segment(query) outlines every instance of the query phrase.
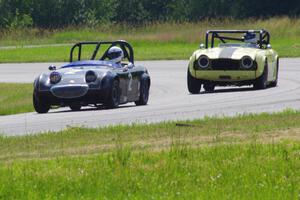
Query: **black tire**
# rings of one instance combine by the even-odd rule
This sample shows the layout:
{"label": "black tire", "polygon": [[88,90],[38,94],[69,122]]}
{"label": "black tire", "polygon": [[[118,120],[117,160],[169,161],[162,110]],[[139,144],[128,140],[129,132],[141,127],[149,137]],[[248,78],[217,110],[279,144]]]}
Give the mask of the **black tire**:
{"label": "black tire", "polygon": [[113,80],[113,82],[109,92],[108,97],[105,103],[104,104],[105,108],[109,109],[113,109],[118,107],[119,105],[120,94],[118,93],[120,93],[119,86],[119,81],[117,80]]}
{"label": "black tire", "polygon": [[36,112],[42,114],[47,113],[50,109],[50,105],[42,101],[39,97],[35,91],[34,90],[33,97],[33,105]]}
{"label": "black tire", "polygon": [[206,92],[213,92],[215,89],[215,85],[211,83],[207,83],[206,85],[205,83],[203,87]]}
{"label": "black tire", "polygon": [[75,105],[71,105],[69,106],[72,111],[80,111],[81,109],[81,105],[79,104],[73,104]]}
{"label": "black tire", "polygon": [[265,89],[267,88],[267,84],[268,70],[268,64],[266,59],[263,73],[254,83],[254,89],[258,90]]}
{"label": "black tire", "polygon": [[276,72],[276,77],[275,81],[273,81],[270,85],[270,87],[276,87],[278,83],[279,71],[279,58],[277,59]]}
{"label": "black tire", "polygon": [[187,81],[188,91],[192,94],[199,94],[199,93],[201,89],[201,81],[191,76],[189,69],[187,71]]}
{"label": "black tire", "polygon": [[137,106],[146,105],[147,105],[149,97],[149,88],[150,90],[149,84],[147,80],[142,80],[141,82],[140,89],[140,93],[139,100],[137,101],[135,101],[135,103]]}

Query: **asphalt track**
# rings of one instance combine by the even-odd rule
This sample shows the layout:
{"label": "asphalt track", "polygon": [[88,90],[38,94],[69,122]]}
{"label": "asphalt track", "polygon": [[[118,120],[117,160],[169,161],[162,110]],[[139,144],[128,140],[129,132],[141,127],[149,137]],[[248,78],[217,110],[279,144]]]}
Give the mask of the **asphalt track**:
{"label": "asphalt track", "polygon": [[[207,116],[232,116],[238,114],[251,113],[272,112],[281,111],[288,108],[296,109],[300,109],[300,59],[281,59],[280,65],[279,86],[275,88],[271,88],[264,90],[256,91],[249,87],[244,87],[240,88],[236,87],[228,88],[223,87],[217,88],[215,93],[202,93],[198,95],[190,95],[187,90],[186,85],[186,75],[187,61],[146,61],[137,63],[147,67],[152,79],[152,84],[150,95],[149,105],[140,107],[137,107],[133,104],[124,105],[117,109],[111,110],[96,109],[87,107],[79,112],[72,112],[65,108],[56,110],[52,110],[47,114],[42,114],[31,113],[0,117],[0,133],[7,135],[22,135],[52,131],[57,131],[65,128],[68,126],[76,126],[95,127],[118,124],[147,123],[175,120],[182,120],[200,118]],[[48,68],[49,64],[44,63],[40,64],[4,64],[0,65],[0,82],[32,82],[35,76]]]}

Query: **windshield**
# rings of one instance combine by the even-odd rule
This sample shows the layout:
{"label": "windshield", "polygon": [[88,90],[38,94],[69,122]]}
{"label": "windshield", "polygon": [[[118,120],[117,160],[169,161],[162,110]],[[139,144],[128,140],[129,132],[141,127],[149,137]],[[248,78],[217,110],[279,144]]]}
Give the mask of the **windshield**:
{"label": "windshield", "polygon": [[113,63],[115,62],[105,61],[99,61],[93,60],[89,60],[87,61],[82,61],[72,62],[66,65],[62,66],[62,68],[75,67],[92,67],[90,66],[99,67],[106,67],[119,68],[123,66],[121,64]]}
{"label": "windshield", "polygon": [[218,45],[220,46],[218,47],[238,47],[253,48],[257,48],[259,47],[255,44],[249,43],[222,43]]}

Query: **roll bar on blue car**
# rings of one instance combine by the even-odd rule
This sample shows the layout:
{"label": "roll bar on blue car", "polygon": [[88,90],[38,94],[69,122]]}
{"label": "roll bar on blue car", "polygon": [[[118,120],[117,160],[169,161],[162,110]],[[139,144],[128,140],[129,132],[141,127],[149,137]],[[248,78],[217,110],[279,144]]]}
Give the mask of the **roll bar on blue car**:
{"label": "roll bar on blue car", "polygon": [[104,60],[106,57],[109,49],[114,46],[118,46],[123,50],[125,59],[128,59],[128,61],[134,64],[134,54],[132,46],[127,42],[122,40],[117,40],[119,41],[105,42],[107,41],[99,42],[83,42],[77,43],[71,48],[70,55],[70,62],[73,62],[74,60],[74,53],[76,48],[78,48],[77,61],[79,61],[81,60],[82,48],[84,45],[94,45],[95,47],[95,48],[92,55],[91,56],[90,60],[95,60],[96,58],[96,56],[101,47],[101,45],[110,45],[103,55],[100,59],[100,60]]}
{"label": "roll bar on blue car", "polygon": [[206,49],[209,48],[209,43],[210,37],[211,35],[211,43],[210,47],[213,48],[215,43],[215,39],[219,39],[222,43],[226,43],[226,40],[230,40],[243,42],[244,40],[244,38],[231,37],[222,35],[220,34],[233,34],[244,33],[244,34],[248,33],[252,33],[259,34],[259,39],[257,45],[258,43],[259,48],[264,48],[263,44],[264,45],[266,45],[270,44],[270,33],[267,31],[263,29],[261,30],[210,30],[206,32],[206,42],[205,47]]}

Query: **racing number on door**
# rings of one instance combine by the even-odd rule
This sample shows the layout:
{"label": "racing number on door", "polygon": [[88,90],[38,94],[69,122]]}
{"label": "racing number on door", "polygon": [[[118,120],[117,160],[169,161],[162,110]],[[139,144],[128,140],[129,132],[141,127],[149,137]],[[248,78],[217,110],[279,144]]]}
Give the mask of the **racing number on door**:
{"label": "racing number on door", "polygon": [[129,79],[128,86],[128,91],[132,91],[132,86],[133,78],[131,73],[129,73],[128,76],[128,81]]}

